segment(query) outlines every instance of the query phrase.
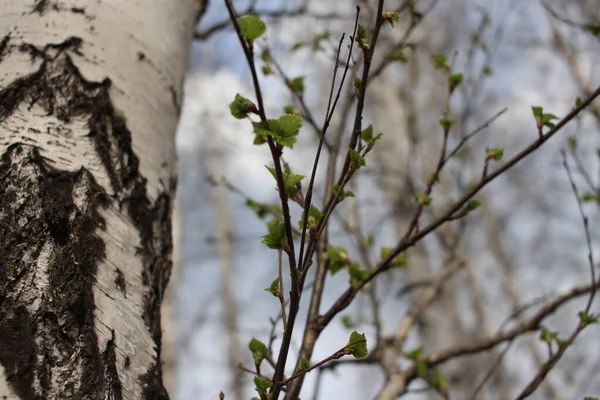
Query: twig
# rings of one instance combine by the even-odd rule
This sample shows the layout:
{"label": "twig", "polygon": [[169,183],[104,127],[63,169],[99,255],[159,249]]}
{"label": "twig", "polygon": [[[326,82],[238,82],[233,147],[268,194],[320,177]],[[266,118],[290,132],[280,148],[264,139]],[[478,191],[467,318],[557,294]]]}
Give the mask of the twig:
{"label": "twig", "polygon": [[[557,133],[595,99],[600,95],[600,86],[593,94],[570,112],[545,134],[536,140],[500,167],[488,175],[468,191],[457,201],[451,206],[438,218],[410,237],[400,241],[400,242],[387,257],[380,261],[371,275],[361,282],[358,288],[359,289],[369,282],[382,272],[389,269],[392,260],[397,256],[416,244],[430,233],[438,228],[446,222],[470,200],[480,191],[492,181],[517,164],[536,150]],[[348,288],[320,319],[320,323],[326,325],[336,315],[348,306],[357,293],[356,288]]]}
{"label": "twig", "polygon": [[[584,230],[588,252],[588,260],[590,268],[590,278],[592,283],[596,282],[595,271],[595,266],[591,241],[591,236],[589,230],[589,224],[588,219],[583,208],[583,204],[569,166],[567,160],[565,151],[563,149],[561,153],[563,160],[563,164],[576,200],[578,207]],[[596,291],[592,291],[589,298],[585,309],[586,313],[590,311]]]}

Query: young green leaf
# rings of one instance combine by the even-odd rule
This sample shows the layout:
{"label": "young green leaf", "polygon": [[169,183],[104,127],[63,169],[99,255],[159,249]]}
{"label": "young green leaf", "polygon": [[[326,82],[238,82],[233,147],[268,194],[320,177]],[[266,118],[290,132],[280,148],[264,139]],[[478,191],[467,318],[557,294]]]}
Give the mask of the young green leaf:
{"label": "young green leaf", "polygon": [[542,118],[542,122],[544,126],[547,126],[551,128],[554,128],[555,124],[550,121],[552,121],[558,119],[558,117],[550,113],[546,114],[543,114]]}
{"label": "young green leaf", "polygon": [[454,121],[449,119],[440,119],[439,122],[440,124],[443,128],[445,132],[449,131],[453,125]]}
{"label": "young green leaf", "polygon": [[[293,198],[297,195],[298,190],[298,186],[305,176],[291,173],[290,171],[282,171],[282,174],[285,192],[288,197]],[[277,182],[277,173],[274,167],[265,166],[274,178]]]}
{"label": "young green leaf", "polygon": [[357,151],[353,149],[349,149],[351,161],[351,165],[350,168],[356,170],[360,169],[361,167],[366,166],[366,162],[365,158],[360,155]]}
{"label": "young green leaf", "polygon": [[304,42],[298,41],[299,42],[295,42],[290,49],[291,52],[295,52],[304,46],[305,44]]}
{"label": "young green leaf", "polygon": [[259,394],[264,393],[266,393],[268,389],[272,386],[272,383],[266,378],[262,376],[256,376],[254,379],[255,389]]}
{"label": "young green leaf", "polygon": [[257,339],[253,337],[248,344],[248,347],[252,354],[255,364],[258,365],[268,356],[268,348],[264,343]]}
{"label": "young green leaf", "polygon": [[342,269],[350,264],[350,259],[347,252],[345,248],[341,247],[336,247],[328,244],[327,250],[327,254],[329,261],[329,269],[331,274],[334,275]]}
{"label": "young green leaf", "polygon": [[340,193],[340,185],[334,185],[332,189],[334,194],[338,196],[338,200],[341,201],[348,197],[355,197],[355,194],[351,191],[341,191]]}
{"label": "young green leaf", "polygon": [[393,59],[399,61],[404,64],[408,62],[408,58],[402,49],[396,49],[393,54]]}
{"label": "young green leaf", "polygon": [[388,12],[384,12],[382,16],[385,21],[389,22],[392,27],[394,26],[394,22],[398,22],[399,20],[399,14],[398,12],[386,11]]}
{"label": "young green leaf", "polygon": [[469,200],[465,206],[464,209],[467,211],[472,211],[478,208],[481,204],[481,202],[477,200]]}
{"label": "young green leaf", "polygon": [[406,353],[406,357],[414,361],[417,361],[422,359],[423,351],[424,353],[424,347],[422,346],[420,346]]}
{"label": "young green leaf", "polygon": [[582,323],[586,325],[598,323],[598,317],[590,314],[585,311],[580,311],[578,314],[580,319]]}
{"label": "young green leaf", "polygon": [[229,108],[233,116],[237,119],[243,119],[247,117],[249,113],[258,113],[257,109],[254,103],[246,98],[240,95],[241,94],[236,94],[235,99],[230,103]]}
{"label": "young green leaf", "polygon": [[[320,222],[322,218],[322,213],[312,203],[309,209],[307,227],[310,231],[316,231],[317,227]],[[303,229],[304,225],[304,211],[302,217],[299,222],[299,229]]]}
{"label": "young green leaf", "polygon": [[433,199],[428,195],[421,193],[417,193],[416,192],[415,197],[419,205],[428,206],[431,204]]}
{"label": "young green leaf", "polygon": [[356,331],[353,331],[350,335],[346,350],[345,349],[346,354],[352,355],[356,358],[365,358],[368,354],[367,344],[367,340],[364,334],[360,334]]}
{"label": "young green leaf", "polygon": [[268,234],[262,236],[262,240],[261,243],[272,249],[284,249],[287,245],[287,238],[285,234],[285,223],[279,219],[275,219],[268,223]]}
{"label": "young green leaf", "polygon": [[489,160],[493,159],[495,161],[501,161],[503,157],[504,148],[487,148],[486,151],[486,159]]}
{"label": "young green leaf", "polygon": [[305,358],[302,358],[300,366],[301,370],[305,370],[309,369],[311,365],[309,360]]}
{"label": "young green leaf", "polygon": [[437,369],[435,369],[432,374],[430,384],[431,382],[431,386],[438,390],[442,391],[443,393],[447,393],[449,389],[450,380]]}
{"label": "young green leaf", "polygon": [[272,295],[276,297],[280,297],[281,296],[280,283],[279,277],[278,277],[271,283],[269,287],[265,288],[264,290],[271,293]]}
{"label": "young green leaf", "polygon": [[362,48],[369,48],[369,41],[367,38],[367,32],[363,25],[362,27],[359,23],[357,30],[356,41],[358,46]]}
{"label": "young green leaf", "polygon": [[354,88],[356,93],[360,92],[360,89],[362,84],[362,80],[360,78],[356,77],[354,77]]}
{"label": "young green leaf", "polygon": [[263,75],[267,76],[272,74],[272,72],[271,68],[267,65],[263,65],[261,68]]}
{"label": "young green leaf", "polygon": [[355,288],[359,286],[363,282],[371,275],[371,271],[367,269],[361,268],[359,264],[354,263],[350,265],[349,270],[350,279],[349,280],[351,286]]}
{"label": "young green leaf", "polygon": [[295,93],[299,95],[302,95],[304,91],[304,77],[298,77],[293,79],[288,82],[288,87]]}
{"label": "young green leaf", "polygon": [[451,93],[453,92],[455,88],[461,84],[463,80],[463,74],[453,74],[448,77],[448,79],[449,89]]}
{"label": "young green leaf", "polygon": [[443,54],[436,54],[432,56],[432,58],[433,62],[436,69],[440,69],[444,68],[445,69],[449,69],[450,67],[447,57]]}
{"label": "young green leaf", "polygon": [[302,119],[299,115],[291,114],[285,114],[276,120],[270,119],[265,122],[253,122],[252,124],[256,133],[255,144],[261,144],[266,142],[266,137],[271,136],[275,142],[292,149],[297,140],[297,136],[302,125]]}
{"label": "young green leaf", "polygon": [[362,130],[360,135],[362,140],[363,140],[366,142],[367,142],[373,139],[373,127],[371,123],[368,127],[363,130]]}
{"label": "young green leaf", "polygon": [[348,315],[344,315],[341,319],[342,324],[346,329],[350,329],[354,327],[355,325],[350,316]]}
{"label": "young green leaf", "polygon": [[[407,260],[406,253],[403,253],[396,256],[391,260],[390,265],[393,268],[402,268],[406,266],[407,266]],[[393,248],[389,247],[382,247],[380,251],[380,258],[383,259],[387,258],[389,254],[391,254],[393,250]]]}
{"label": "young green leaf", "polygon": [[256,39],[265,33],[266,29],[266,24],[257,16],[253,15],[250,15],[239,18],[237,21],[239,25],[242,36],[248,40],[252,41]]}

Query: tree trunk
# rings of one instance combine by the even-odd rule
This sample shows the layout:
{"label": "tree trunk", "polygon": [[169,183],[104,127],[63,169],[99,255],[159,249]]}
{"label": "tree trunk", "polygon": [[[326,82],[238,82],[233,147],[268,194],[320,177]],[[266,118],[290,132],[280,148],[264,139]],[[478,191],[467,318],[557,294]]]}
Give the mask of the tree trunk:
{"label": "tree trunk", "polygon": [[168,399],[162,383],[160,305],[171,270],[171,195],[175,186],[174,165],[174,136],[180,105],[182,84],[187,65],[188,48],[200,4],[199,0],[157,1],[61,1],[39,0],[35,2],[4,0],[0,2],[0,154],[0,397],[11,399]]}

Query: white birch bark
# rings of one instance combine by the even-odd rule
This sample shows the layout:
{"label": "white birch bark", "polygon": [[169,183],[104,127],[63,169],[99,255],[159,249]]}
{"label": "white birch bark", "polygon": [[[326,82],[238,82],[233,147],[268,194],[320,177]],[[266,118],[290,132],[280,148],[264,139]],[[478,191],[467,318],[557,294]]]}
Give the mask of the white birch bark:
{"label": "white birch bark", "polygon": [[174,186],[174,138],[191,35],[201,3],[197,0],[12,1],[0,0],[0,247],[0,397],[8,399],[168,399],[162,383],[160,305],[171,270],[171,196]]}

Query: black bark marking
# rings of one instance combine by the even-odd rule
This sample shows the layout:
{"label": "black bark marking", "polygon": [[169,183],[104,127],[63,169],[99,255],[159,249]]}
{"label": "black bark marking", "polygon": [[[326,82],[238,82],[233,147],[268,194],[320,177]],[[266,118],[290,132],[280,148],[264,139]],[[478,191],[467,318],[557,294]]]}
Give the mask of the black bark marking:
{"label": "black bark marking", "polygon": [[59,5],[57,3],[49,1],[50,0],[37,0],[32,10],[32,13],[39,13],[40,15],[44,15],[47,11],[51,10],[56,11],[60,11]]}
{"label": "black bark marking", "polygon": [[[0,318],[0,332],[8,333],[17,327],[20,332],[18,342],[11,344],[10,334],[0,334],[1,362],[7,372],[9,382],[22,399],[43,399],[50,389],[51,369],[76,360],[82,364],[81,386],[77,374],[59,377],[64,384],[64,393],[75,399],[83,399],[88,393],[102,393],[106,383],[98,373],[98,368],[103,368],[102,359],[97,350],[98,339],[93,328],[94,308],[92,291],[97,265],[105,256],[104,242],[95,233],[106,225],[97,210],[108,205],[108,198],[85,168],[75,172],[58,171],[49,166],[36,147],[15,143],[0,158],[0,259],[4,261],[0,266],[0,314],[9,318]],[[77,187],[85,187],[84,198],[77,199],[77,206],[72,194]],[[34,392],[32,379],[35,375],[40,378],[42,393]],[[38,304],[33,315],[26,313],[26,306],[31,306],[32,294]],[[38,262],[41,256],[48,265],[41,271]],[[43,254],[49,242],[55,243],[49,254]],[[28,290],[18,290],[25,285]]]}
{"label": "black bark marking", "polygon": [[[2,307],[0,311],[0,362],[5,368],[5,372],[8,382],[12,387],[15,393],[23,399],[34,399],[34,394],[32,386],[34,377],[30,366],[34,363],[36,352],[36,345],[33,339],[33,330],[36,326],[26,308],[8,300],[0,298],[0,305],[5,302],[11,303],[9,311]],[[14,265],[8,264],[8,269],[17,269]]]}
{"label": "black bark marking", "polygon": [[106,348],[104,354],[104,363],[105,367],[104,376],[107,386],[108,391],[106,394],[107,398],[113,400],[123,400],[122,391],[122,386],[116,369],[115,334],[114,329],[112,332],[112,339],[107,342]]}
{"label": "black bark marking", "polygon": [[[97,234],[106,225],[97,211],[112,202],[125,211],[138,231],[141,241],[137,254],[144,266],[142,280],[145,286],[143,318],[156,344],[157,358],[155,363],[141,378],[148,394],[145,399],[168,399],[162,380],[160,357],[161,338],[160,306],[171,271],[171,224],[170,217],[172,188],[168,188],[152,203],[147,194],[146,179],[139,173],[139,160],[132,147],[132,139],[125,120],[113,106],[109,91],[111,84],[109,79],[99,82],[87,82],[73,62],[72,54],[81,55],[81,39],[73,37],[63,43],[48,45],[41,49],[31,45],[20,45],[20,49],[29,53],[33,60],[42,60],[38,70],[28,76],[14,81],[0,91],[0,121],[6,120],[19,105],[42,106],[47,113],[65,122],[76,116],[88,118],[89,137],[108,175],[113,193],[109,196],[95,181],[92,175],[83,167],[75,173],[56,170],[47,164],[37,148],[19,143],[13,144],[1,158],[0,171],[0,261],[0,316],[11,313],[26,301],[18,296],[16,284],[33,281],[36,277],[37,261],[46,242],[51,240],[58,248],[49,257],[46,273],[52,290],[40,290],[36,297],[41,304],[38,312],[30,317],[31,334],[22,340],[44,339],[45,347],[58,350],[66,361],[76,352],[84,364],[80,388],[65,386],[71,399],[82,399],[85,393],[105,394],[109,386],[114,389],[115,381],[106,377],[107,362],[115,363],[114,357],[99,353],[93,325],[95,307],[92,291],[98,264],[105,257],[104,244]],[[27,366],[29,373],[45,377],[54,363],[61,362],[51,350],[44,354],[44,366],[29,362]],[[12,379],[11,386],[32,389],[30,380],[19,369],[0,358]],[[75,199],[72,192],[76,185],[86,185],[84,199]],[[66,141],[65,132],[57,129],[57,141]],[[0,330],[10,328],[6,319],[0,319]],[[33,349],[39,357],[41,349]],[[28,222],[21,227],[22,218]],[[77,205],[83,201],[84,209]]]}
{"label": "black bark marking", "polygon": [[127,292],[126,281],[123,273],[120,268],[116,268],[115,273],[115,280],[114,282],[116,287],[120,290],[124,297],[127,297]]}

